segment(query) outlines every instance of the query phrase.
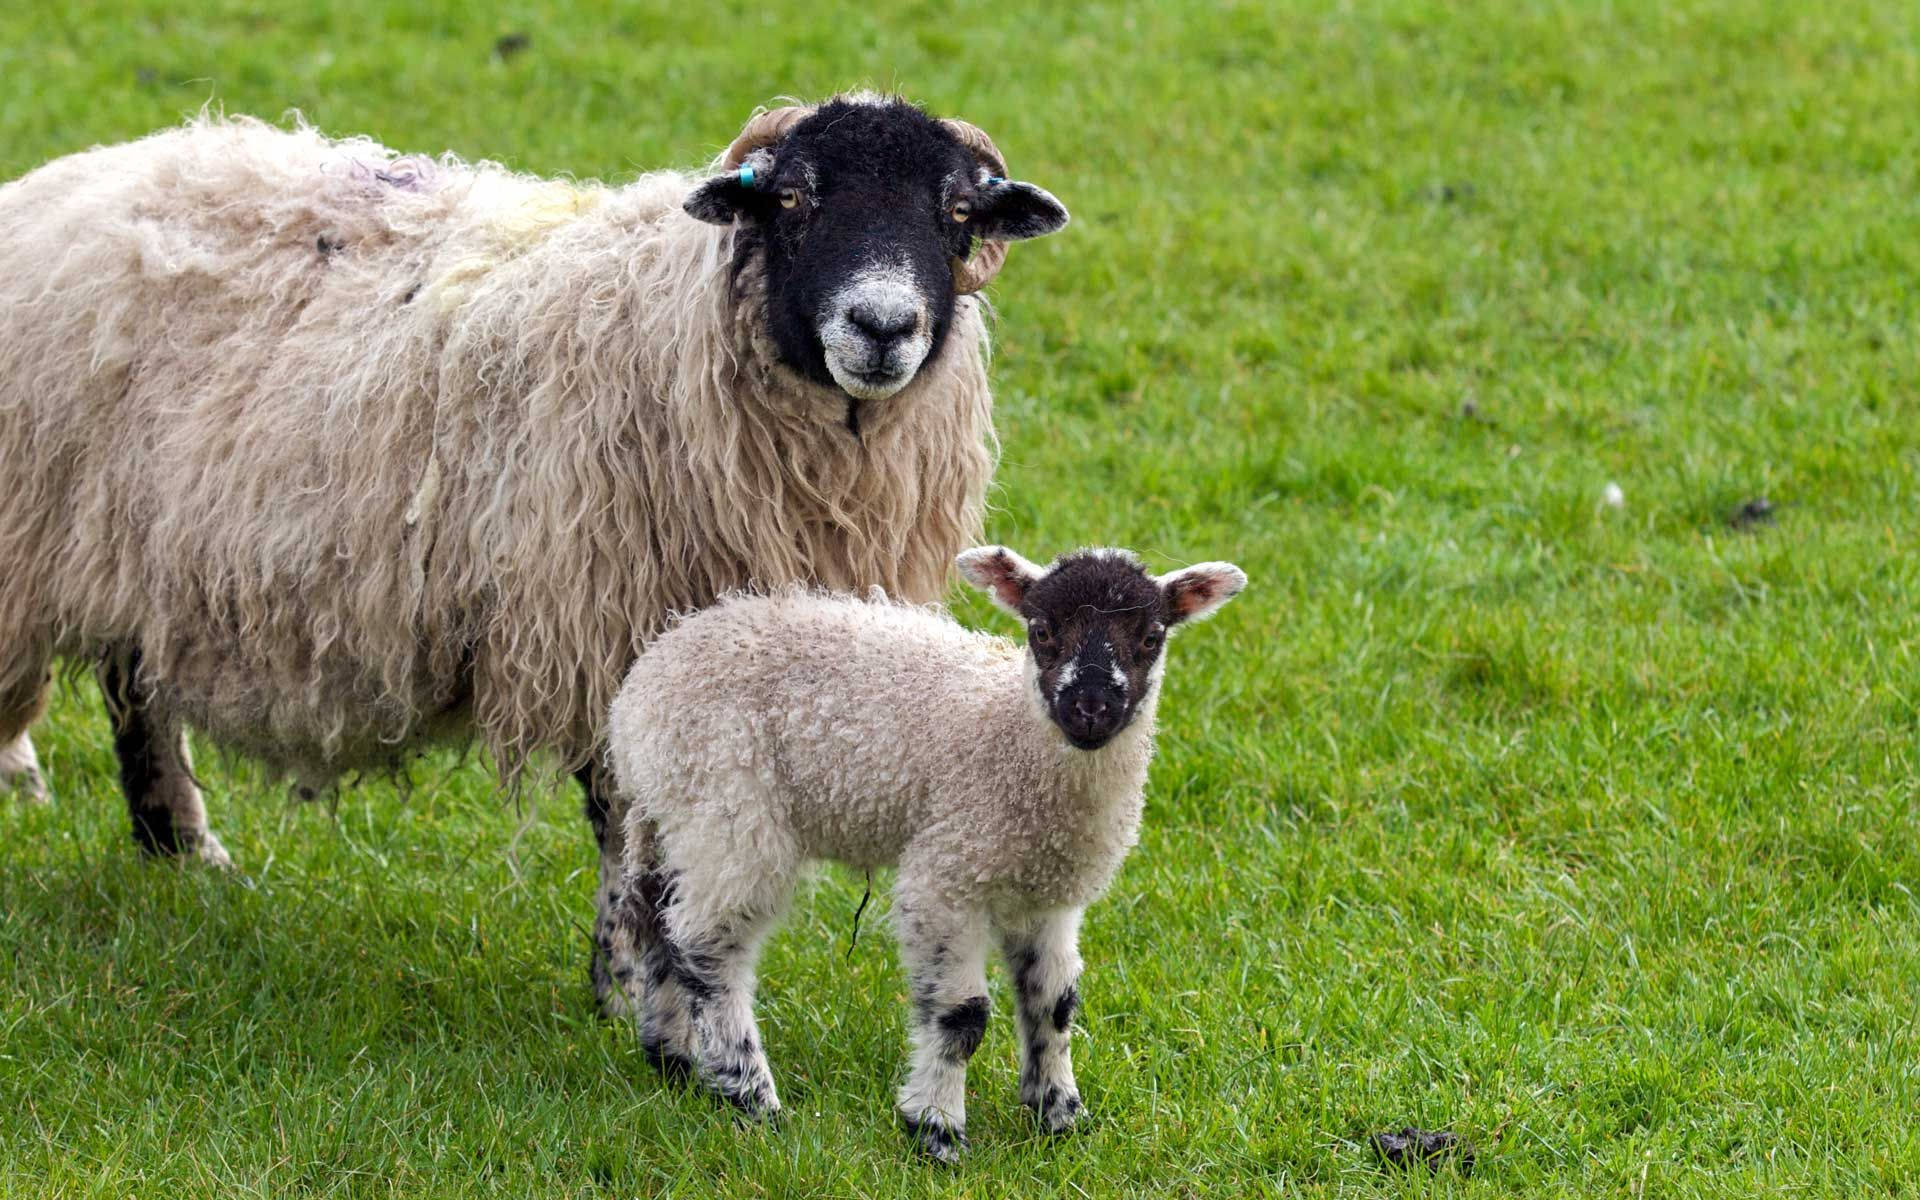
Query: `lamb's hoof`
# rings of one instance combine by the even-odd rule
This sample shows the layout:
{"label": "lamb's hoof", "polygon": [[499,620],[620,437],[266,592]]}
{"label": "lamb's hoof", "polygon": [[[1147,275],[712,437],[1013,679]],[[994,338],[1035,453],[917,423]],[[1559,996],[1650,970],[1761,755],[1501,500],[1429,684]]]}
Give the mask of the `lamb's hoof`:
{"label": "lamb's hoof", "polygon": [[722,1098],[733,1108],[738,1123],[748,1127],[761,1126],[777,1130],[781,1124],[782,1105],[769,1091],[762,1090],[742,1094],[722,1093]]}
{"label": "lamb's hoof", "polygon": [[903,1125],[920,1153],[929,1159],[948,1164],[959,1164],[970,1146],[963,1129],[954,1126],[942,1116],[929,1112],[916,1117],[901,1113]]}
{"label": "lamb's hoof", "polygon": [[1030,1099],[1023,1101],[1035,1114],[1047,1133],[1057,1135],[1071,1132],[1081,1120],[1086,1111],[1076,1090],[1051,1084],[1037,1103]]}

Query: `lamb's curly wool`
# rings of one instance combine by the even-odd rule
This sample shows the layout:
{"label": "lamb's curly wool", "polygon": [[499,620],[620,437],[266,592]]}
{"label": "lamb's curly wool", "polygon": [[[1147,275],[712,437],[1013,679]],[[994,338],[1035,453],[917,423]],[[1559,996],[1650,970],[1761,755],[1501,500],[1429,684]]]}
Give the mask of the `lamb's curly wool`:
{"label": "lamb's curly wool", "polygon": [[781,911],[794,873],[806,859],[829,859],[860,867],[900,864],[903,906],[1083,907],[1101,895],[1136,839],[1153,739],[1157,688],[1148,694],[1132,724],[1097,753],[1075,750],[1041,711],[1025,650],[1006,639],[963,629],[940,609],[791,589],[774,596],[734,596],[668,629],[636,664],[615,703],[609,727],[610,758],[632,807],[629,822],[657,821],[660,840],[710,847],[745,841],[751,852],[708,855],[699,881],[684,881],[671,921],[705,928],[720,913]]}
{"label": "lamb's curly wool", "polygon": [[591,753],[624,669],[668,615],[736,587],[806,581],[926,600],[942,590],[952,555],[977,532],[993,451],[979,302],[961,297],[948,347],[902,393],[863,416],[864,442],[845,433],[844,399],[777,366],[756,314],[763,284],[751,256],[729,289],[735,234],[681,213],[695,177],[662,171],[617,188],[532,178],[486,163],[403,157],[371,141],[208,117],[152,137],[59,160],[0,189],[0,728],[2,738],[38,705],[52,658],[138,645],[142,675],[188,723],[271,762],[322,780],[424,738],[475,727],[510,777],[540,748],[576,763]]}
{"label": "lamb's curly wool", "polygon": [[[657,1062],[698,1070],[708,1084],[747,1114],[768,1115],[781,1107],[753,1017],[754,962],[808,859],[833,859],[856,866],[898,865],[893,912],[913,992],[913,1065],[898,1095],[898,1111],[926,1153],[950,1161],[965,1145],[965,1067],[987,1028],[985,952],[997,937],[1014,977],[1022,1045],[1021,1098],[1052,1131],[1068,1128],[1081,1112],[1067,1045],[1081,965],[1076,943],[1082,909],[1104,892],[1138,835],[1160,680],[1158,663],[1145,671],[1131,722],[1094,750],[1074,749],[1046,711],[1034,658],[1015,643],[966,631],[941,612],[886,601],[790,590],[773,596],[733,597],[672,627],[639,659],[613,704],[608,751],[627,808],[625,910],[609,948],[623,977],[641,980],[642,1044]],[[1121,570],[1144,575],[1130,557]]]}

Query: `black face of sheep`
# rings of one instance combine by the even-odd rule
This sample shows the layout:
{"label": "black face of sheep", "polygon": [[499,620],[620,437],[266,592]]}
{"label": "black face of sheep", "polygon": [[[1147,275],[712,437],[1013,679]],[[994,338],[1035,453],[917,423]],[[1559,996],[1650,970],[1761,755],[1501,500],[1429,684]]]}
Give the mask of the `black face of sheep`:
{"label": "black face of sheep", "polygon": [[849,396],[851,418],[859,402],[884,400],[901,390],[944,345],[959,291],[975,290],[984,282],[974,265],[997,249],[975,249],[975,242],[1002,243],[1055,232],[1069,219],[1064,208],[1042,188],[1000,178],[998,152],[969,126],[985,147],[966,145],[956,123],[940,122],[904,100],[858,97],[772,114],[778,139],[746,150],[737,168],[702,185],[685,201],[688,213],[707,222],[742,226],[736,254],[764,253],[769,331],[785,363],[800,374]]}
{"label": "black face of sheep", "polygon": [[1083,550],[1064,555],[1043,571],[1004,547],[984,547],[963,553],[957,564],[964,577],[1026,623],[1035,687],[1049,717],[1073,747],[1090,751],[1103,747],[1130,724],[1144,699],[1158,686],[1163,667],[1161,652],[1167,632],[1183,623],[1208,616],[1245,587],[1246,575],[1230,563],[1204,563],[1159,577],[1151,576],[1129,552],[1113,550]]}

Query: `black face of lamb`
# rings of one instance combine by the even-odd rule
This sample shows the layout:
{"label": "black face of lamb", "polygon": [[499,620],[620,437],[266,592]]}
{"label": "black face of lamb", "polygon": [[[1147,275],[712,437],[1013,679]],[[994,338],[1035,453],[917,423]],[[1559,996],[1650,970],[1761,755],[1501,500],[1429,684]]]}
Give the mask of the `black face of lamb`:
{"label": "black face of lamb", "polygon": [[888,399],[942,352],[956,304],[951,259],[967,257],[974,237],[991,229],[1010,239],[1053,231],[1067,219],[1059,204],[1027,184],[989,183],[980,162],[941,124],[908,102],[833,100],[822,105],[772,148],[749,156],[750,177],[725,175],[702,186],[686,201],[689,214],[718,224],[740,221],[736,269],[762,253],[767,282],[767,328],[784,364],[816,383],[840,390],[848,401],[848,428],[858,433],[861,404]]}
{"label": "black face of lamb", "polygon": [[1039,672],[1039,685],[1050,717],[1072,745],[1085,751],[1101,748],[1129,724],[1150,687],[1152,670],[1159,657],[1171,618],[1163,591],[1142,567],[1124,557],[1085,551],[1064,558],[1027,590],[1020,610],[1028,625],[1028,644]]}

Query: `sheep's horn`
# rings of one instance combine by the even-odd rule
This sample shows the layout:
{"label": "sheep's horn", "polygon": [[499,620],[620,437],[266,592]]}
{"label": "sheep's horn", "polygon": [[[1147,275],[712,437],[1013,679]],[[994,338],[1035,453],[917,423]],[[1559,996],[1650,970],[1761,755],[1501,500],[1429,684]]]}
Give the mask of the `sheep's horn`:
{"label": "sheep's horn", "polygon": [[[954,258],[951,265],[956,294],[971,294],[982,290],[997,276],[1005,262],[1008,247],[1006,242],[980,240],[969,258]],[[942,121],[943,126],[962,144],[991,175],[1001,178],[1009,177],[1003,157],[988,135],[981,129],[965,121],[949,118]]]}
{"label": "sheep's horn", "polygon": [[721,158],[721,166],[726,169],[737,168],[753,152],[778,142],[798,123],[814,112],[811,106],[787,106],[757,113],[752,116]]}

